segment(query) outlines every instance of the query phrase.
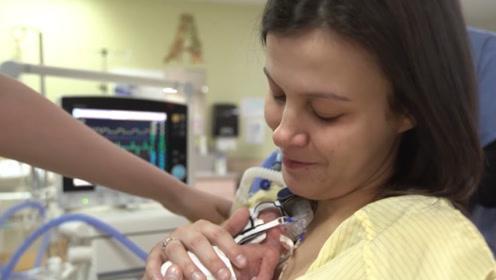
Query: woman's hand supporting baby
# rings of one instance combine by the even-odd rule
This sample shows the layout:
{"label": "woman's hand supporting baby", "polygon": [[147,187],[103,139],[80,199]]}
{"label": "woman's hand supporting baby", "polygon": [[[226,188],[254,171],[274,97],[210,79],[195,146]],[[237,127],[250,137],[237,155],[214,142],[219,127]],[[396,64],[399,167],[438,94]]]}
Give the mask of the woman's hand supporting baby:
{"label": "woman's hand supporting baby", "polygon": [[[213,249],[214,244],[228,257],[232,264],[237,278],[241,280],[248,279],[271,279],[277,266],[282,248],[279,241],[280,229],[275,228],[267,232],[267,239],[262,244],[253,244],[239,245],[235,243],[233,237],[243,229],[249,220],[249,211],[244,208],[237,211],[221,226],[202,220],[189,225],[178,228],[168,236],[166,244],[161,242],[154,247],[150,253],[147,261],[145,279],[187,279],[202,280],[206,278],[188,255],[187,251],[194,253],[202,263],[218,280],[231,279],[229,270]],[[259,216],[265,221],[273,220],[278,215],[273,212],[266,212]],[[169,268],[163,278],[160,272],[160,268],[165,261],[169,261],[173,263]]]}

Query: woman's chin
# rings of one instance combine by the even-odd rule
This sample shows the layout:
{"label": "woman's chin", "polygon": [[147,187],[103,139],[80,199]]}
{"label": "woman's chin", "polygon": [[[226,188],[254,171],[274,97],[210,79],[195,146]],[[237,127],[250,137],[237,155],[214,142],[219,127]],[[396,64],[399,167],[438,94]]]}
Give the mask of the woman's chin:
{"label": "woman's chin", "polygon": [[288,189],[294,194],[300,197],[306,198],[312,200],[318,200],[318,195],[314,194],[311,189],[303,184],[295,182],[290,183],[286,181]]}
{"label": "woman's chin", "polygon": [[301,178],[298,176],[294,176],[290,174],[283,172],[283,177],[287,187],[294,194],[301,197],[311,200],[321,200],[326,199],[324,194],[325,192],[322,186],[317,186],[316,184],[312,183],[308,180],[308,176],[305,178]]}

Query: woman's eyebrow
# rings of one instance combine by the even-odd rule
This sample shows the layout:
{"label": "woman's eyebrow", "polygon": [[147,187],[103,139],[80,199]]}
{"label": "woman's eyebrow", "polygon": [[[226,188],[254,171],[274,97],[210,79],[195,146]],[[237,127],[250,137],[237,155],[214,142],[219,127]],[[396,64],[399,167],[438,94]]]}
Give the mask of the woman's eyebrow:
{"label": "woman's eyebrow", "polygon": [[339,101],[349,102],[352,100],[347,97],[343,97],[345,96],[338,95],[332,92],[312,92],[307,94],[307,96],[313,97],[316,98],[322,98],[333,99]]}
{"label": "woman's eyebrow", "polygon": [[[352,100],[347,97],[331,92],[311,92],[307,94],[305,94],[311,97],[318,98],[322,98],[333,99],[339,101],[349,102]],[[279,87],[278,85],[273,79],[266,68],[264,66],[263,71],[264,73],[269,80],[270,82]]]}

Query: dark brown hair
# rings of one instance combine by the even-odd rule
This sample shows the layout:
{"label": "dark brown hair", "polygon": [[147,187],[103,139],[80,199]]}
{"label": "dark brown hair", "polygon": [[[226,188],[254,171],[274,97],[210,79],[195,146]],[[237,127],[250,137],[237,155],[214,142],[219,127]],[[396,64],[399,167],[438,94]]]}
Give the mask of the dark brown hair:
{"label": "dark brown hair", "polygon": [[476,111],[475,80],[469,50],[465,25],[458,0],[268,0],[262,22],[261,36],[264,44],[268,33],[291,34],[313,28],[328,28],[365,48],[374,56],[393,85],[394,93],[390,101],[392,111],[410,115],[416,122],[415,128],[405,133],[402,137],[395,165],[395,174],[384,192],[384,196],[406,193],[425,194],[449,198],[458,207],[464,206],[478,183],[482,166],[482,156],[476,129]]}

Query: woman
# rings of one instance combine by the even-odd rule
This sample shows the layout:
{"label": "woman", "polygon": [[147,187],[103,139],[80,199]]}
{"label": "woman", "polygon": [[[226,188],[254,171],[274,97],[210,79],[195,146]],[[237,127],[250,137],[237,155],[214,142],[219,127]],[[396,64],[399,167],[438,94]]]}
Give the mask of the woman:
{"label": "woman", "polygon": [[[481,167],[481,153],[476,131],[474,81],[464,24],[459,3],[455,0],[379,1],[355,0],[272,0],[267,3],[262,24],[262,39],[266,46],[266,65],[264,69],[270,89],[266,99],[265,119],[273,131],[273,140],[283,154],[283,177],[290,190],[295,194],[316,202],[315,218],[309,226],[304,240],[276,277],[290,279],[496,279],[494,259],[480,234],[462,213],[479,179]],[[154,263],[159,255],[177,264],[169,278],[179,277],[182,272],[187,279],[204,279],[188,260],[186,248],[198,255],[211,271],[219,272],[219,279],[228,279],[211,250],[210,244],[218,245],[239,269],[247,267],[236,263],[235,256],[240,253],[248,254],[249,247],[235,245],[229,235],[236,232],[206,222],[199,222],[173,232],[164,247],[153,250],[149,262]],[[260,271],[246,270],[238,271],[238,276],[249,279]],[[148,273],[155,268],[148,265]]]}

